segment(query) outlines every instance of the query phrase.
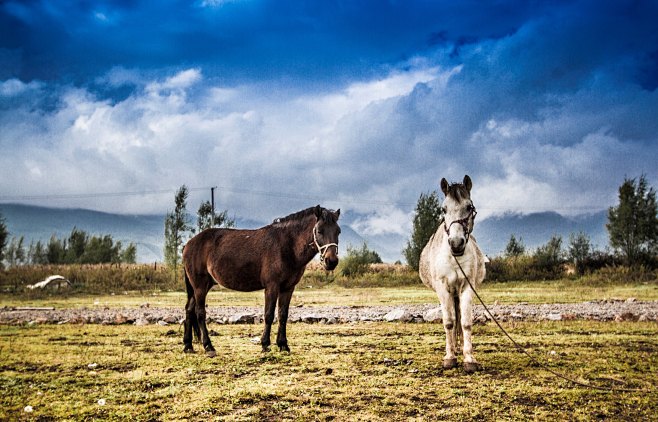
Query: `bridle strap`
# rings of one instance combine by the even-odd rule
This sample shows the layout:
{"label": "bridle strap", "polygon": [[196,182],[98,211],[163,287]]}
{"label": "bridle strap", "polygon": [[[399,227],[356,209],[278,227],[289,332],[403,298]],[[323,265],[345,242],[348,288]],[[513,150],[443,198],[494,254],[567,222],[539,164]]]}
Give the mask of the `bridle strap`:
{"label": "bridle strap", "polygon": [[319,245],[317,238],[317,226],[314,226],[313,233],[313,243],[318,250],[320,254],[320,261],[324,263],[325,257],[325,255],[327,251],[331,246],[335,246],[336,248],[336,253],[338,256],[338,244],[336,243],[328,243],[324,245]]}
{"label": "bridle strap", "polygon": [[469,228],[469,220],[474,220],[477,213],[474,205],[472,209],[466,217],[461,219],[455,220],[448,224],[444,222],[444,227],[446,234],[450,235],[449,234],[450,229],[452,225],[456,223],[461,225],[464,229],[467,242],[473,229],[474,223]]}

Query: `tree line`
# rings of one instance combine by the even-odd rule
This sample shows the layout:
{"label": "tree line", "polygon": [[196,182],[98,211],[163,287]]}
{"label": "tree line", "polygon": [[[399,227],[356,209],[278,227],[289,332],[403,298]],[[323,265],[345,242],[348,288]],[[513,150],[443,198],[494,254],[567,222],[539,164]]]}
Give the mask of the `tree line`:
{"label": "tree line", "polygon": [[10,267],[26,265],[67,264],[136,263],[136,247],[132,242],[125,246],[119,241],[115,242],[111,235],[91,235],[84,231],[74,227],[68,237],[60,239],[53,235],[48,242],[32,241],[26,246],[24,240],[24,236],[14,237],[8,242],[9,233],[4,218],[0,217],[0,267],[6,266]]}

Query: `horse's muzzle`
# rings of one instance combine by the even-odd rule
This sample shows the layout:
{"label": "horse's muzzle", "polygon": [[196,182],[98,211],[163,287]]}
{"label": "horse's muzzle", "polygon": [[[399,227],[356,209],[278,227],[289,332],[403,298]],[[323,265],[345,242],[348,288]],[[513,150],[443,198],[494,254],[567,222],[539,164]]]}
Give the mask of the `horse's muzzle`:
{"label": "horse's muzzle", "polygon": [[465,248],[455,249],[451,248],[452,255],[456,257],[463,256],[465,251]]}
{"label": "horse's muzzle", "polygon": [[335,269],[337,266],[339,261],[338,258],[330,257],[326,257],[323,261],[324,266],[327,271],[331,271]]}
{"label": "horse's muzzle", "polygon": [[461,237],[457,237],[455,238],[449,239],[448,242],[450,246],[451,252],[453,256],[461,256],[464,254],[467,242],[465,238]]}

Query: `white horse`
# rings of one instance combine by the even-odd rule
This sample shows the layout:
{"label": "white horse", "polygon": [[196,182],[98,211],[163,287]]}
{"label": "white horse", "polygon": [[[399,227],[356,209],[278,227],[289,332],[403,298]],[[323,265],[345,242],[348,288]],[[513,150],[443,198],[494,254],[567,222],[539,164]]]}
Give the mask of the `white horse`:
{"label": "white horse", "polygon": [[476,289],[485,278],[485,263],[487,259],[478,246],[475,239],[471,234],[473,230],[475,217],[477,213],[470,196],[472,185],[471,178],[467,174],[461,183],[449,184],[444,177],[441,181],[441,189],[445,196],[443,204],[443,220],[436,232],[431,237],[421,254],[419,264],[420,277],[425,285],[435,290],[441,303],[443,322],[446,335],[446,352],[443,362],[443,368],[448,369],[457,367],[456,349],[459,336],[463,333],[463,346],[464,368],[467,373],[475,372],[480,366],[472,354],[472,304],[473,292],[466,279],[465,274]]}

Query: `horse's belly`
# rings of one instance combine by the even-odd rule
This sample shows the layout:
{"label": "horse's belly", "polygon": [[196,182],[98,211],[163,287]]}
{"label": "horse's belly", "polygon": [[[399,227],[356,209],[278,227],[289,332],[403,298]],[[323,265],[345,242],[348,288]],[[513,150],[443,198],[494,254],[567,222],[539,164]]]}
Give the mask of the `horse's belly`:
{"label": "horse's belly", "polygon": [[229,289],[239,291],[248,292],[262,290],[264,287],[260,279],[251,268],[245,268],[239,271],[213,271],[212,275],[215,281],[220,285]]}

